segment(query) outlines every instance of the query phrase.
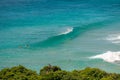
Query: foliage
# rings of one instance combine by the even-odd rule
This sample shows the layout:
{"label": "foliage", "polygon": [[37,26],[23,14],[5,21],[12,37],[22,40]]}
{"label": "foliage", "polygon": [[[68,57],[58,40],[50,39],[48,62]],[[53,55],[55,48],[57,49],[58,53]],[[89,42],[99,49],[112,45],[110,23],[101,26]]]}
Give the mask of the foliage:
{"label": "foliage", "polygon": [[81,69],[80,75],[83,75],[81,76],[83,80],[99,80],[105,76],[107,76],[107,73],[104,71],[100,70],[96,68],[91,68],[87,67],[86,69],[82,70]]}
{"label": "foliage", "polygon": [[24,67],[20,65],[16,67],[14,67],[10,68],[12,69],[6,68],[0,71],[0,80],[31,80],[39,78],[38,77],[37,73],[34,71],[27,69]]}
{"label": "foliage", "polygon": [[68,71],[60,70],[62,69],[57,66],[54,66],[50,65],[43,67],[44,68],[40,70],[40,74],[37,74],[36,72],[26,68],[20,65],[15,67],[9,68],[5,68],[0,71],[0,80],[120,80],[120,74],[110,73],[106,73],[106,72],[96,68],[92,68],[88,67],[83,70],[75,70],[70,72]]}
{"label": "foliage", "polygon": [[42,75],[42,80],[60,80],[64,77],[63,76],[67,74],[67,72],[65,71],[57,71],[55,72],[51,72],[45,75]]}
{"label": "foliage", "polygon": [[107,76],[102,78],[101,80],[120,80],[120,74],[117,74],[113,73],[115,74],[110,74]]}
{"label": "foliage", "polygon": [[62,69],[57,66],[53,66],[49,64],[48,66],[42,67],[44,68],[40,70],[40,75],[45,75],[51,72],[61,71],[60,70]]}

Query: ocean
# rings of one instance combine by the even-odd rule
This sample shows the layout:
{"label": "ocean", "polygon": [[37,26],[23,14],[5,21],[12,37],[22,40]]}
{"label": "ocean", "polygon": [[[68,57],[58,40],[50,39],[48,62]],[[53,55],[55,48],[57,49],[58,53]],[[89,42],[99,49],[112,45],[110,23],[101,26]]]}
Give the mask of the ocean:
{"label": "ocean", "polygon": [[83,69],[87,67],[94,67],[99,68],[108,72],[112,72],[119,73],[120,71],[120,0],[0,0],[0,69],[6,68],[7,67],[11,67],[19,65],[22,65],[30,69],[35,70],[38,72],[44,66],[49,64],[54,65],[60,66],[63,70],[67,70],[70,71],[76,69]]}

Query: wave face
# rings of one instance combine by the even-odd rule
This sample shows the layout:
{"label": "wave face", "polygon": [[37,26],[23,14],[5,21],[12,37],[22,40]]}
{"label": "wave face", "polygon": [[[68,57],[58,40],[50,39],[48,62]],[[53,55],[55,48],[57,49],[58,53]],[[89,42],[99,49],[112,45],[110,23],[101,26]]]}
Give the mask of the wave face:
{"label": "wave face", "polygon": [[68,28],[67,31],[64,32],[59,35],[55,36],[53,36],[43,41],[33,44],[30,45],[34,47],[34,48],[37,47],[52,47],[65,43],[67,41],[69,41],[73,39],[79,35],[81,31],[80,29],[83,29],[79,27],[75,27],[73,28]]}
{"label": "wave face", "polygon": [[60,35],[50,37],[47,39],[43,41],[38,42],[31,44],[30,45],[30,46],[35,48],[38,47],[38,48],[41,47],[39,48],[51,47],[55,47],[62,44],[67,43],[69,41],[71,41],[81,35],[87,31],[96,29],[100,27],[102,27],[100,28],[104,27],[104,24],[110,22],[108,21],[105,22],[105,20],[103,24],[103,21],[100,22],[97,22],[89,24],[78,26],[80,27],[67,28],[67,30],[66,31],[59,34]]}
{"label": "wave face", "polygon": [[119,62],[120,64],[120,51],[116,52],[108,51],[105,53],[94,56],[90,57],[90,59],[102,59],[107,62],[114,63]]}

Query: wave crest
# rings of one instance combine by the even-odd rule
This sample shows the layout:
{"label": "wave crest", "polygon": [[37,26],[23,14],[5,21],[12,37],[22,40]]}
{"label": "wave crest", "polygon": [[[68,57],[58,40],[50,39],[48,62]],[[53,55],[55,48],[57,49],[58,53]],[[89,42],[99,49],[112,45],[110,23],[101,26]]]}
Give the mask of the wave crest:
{"label": "wave crest", "polygon": [[119,62],[120,64],[120,51],[116,52],[108,51],[105,53],[101,54],[90,57],[88,58],[93,59],[102,59],[107,62],[114,63]]}
{"label": "wave crest", "polygon": [[73,31],[73,30],[72,26],[71,28],[67,28],[67,30],[59,34],[60,35],[67,34]]}

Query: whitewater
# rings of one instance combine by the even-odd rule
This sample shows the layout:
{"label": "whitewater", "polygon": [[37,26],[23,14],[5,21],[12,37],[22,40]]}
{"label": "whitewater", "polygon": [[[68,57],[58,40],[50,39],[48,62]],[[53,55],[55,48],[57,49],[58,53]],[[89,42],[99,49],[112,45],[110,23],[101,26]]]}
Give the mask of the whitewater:
{"label": "whitewater", "polygon": [[116,44],[120,43],[120,34],[112,34],[110,35],[105,39],[113,43],[117,43]]}
{"label": "whitewater", "polygon": [[119,52],[114,52],[108,51],[105,53],[94,56],[90,57],[90,59],[102,59],[107,62],[114,63],[118,62],[119,64],[120,62],[120,52],[118,51]]}

